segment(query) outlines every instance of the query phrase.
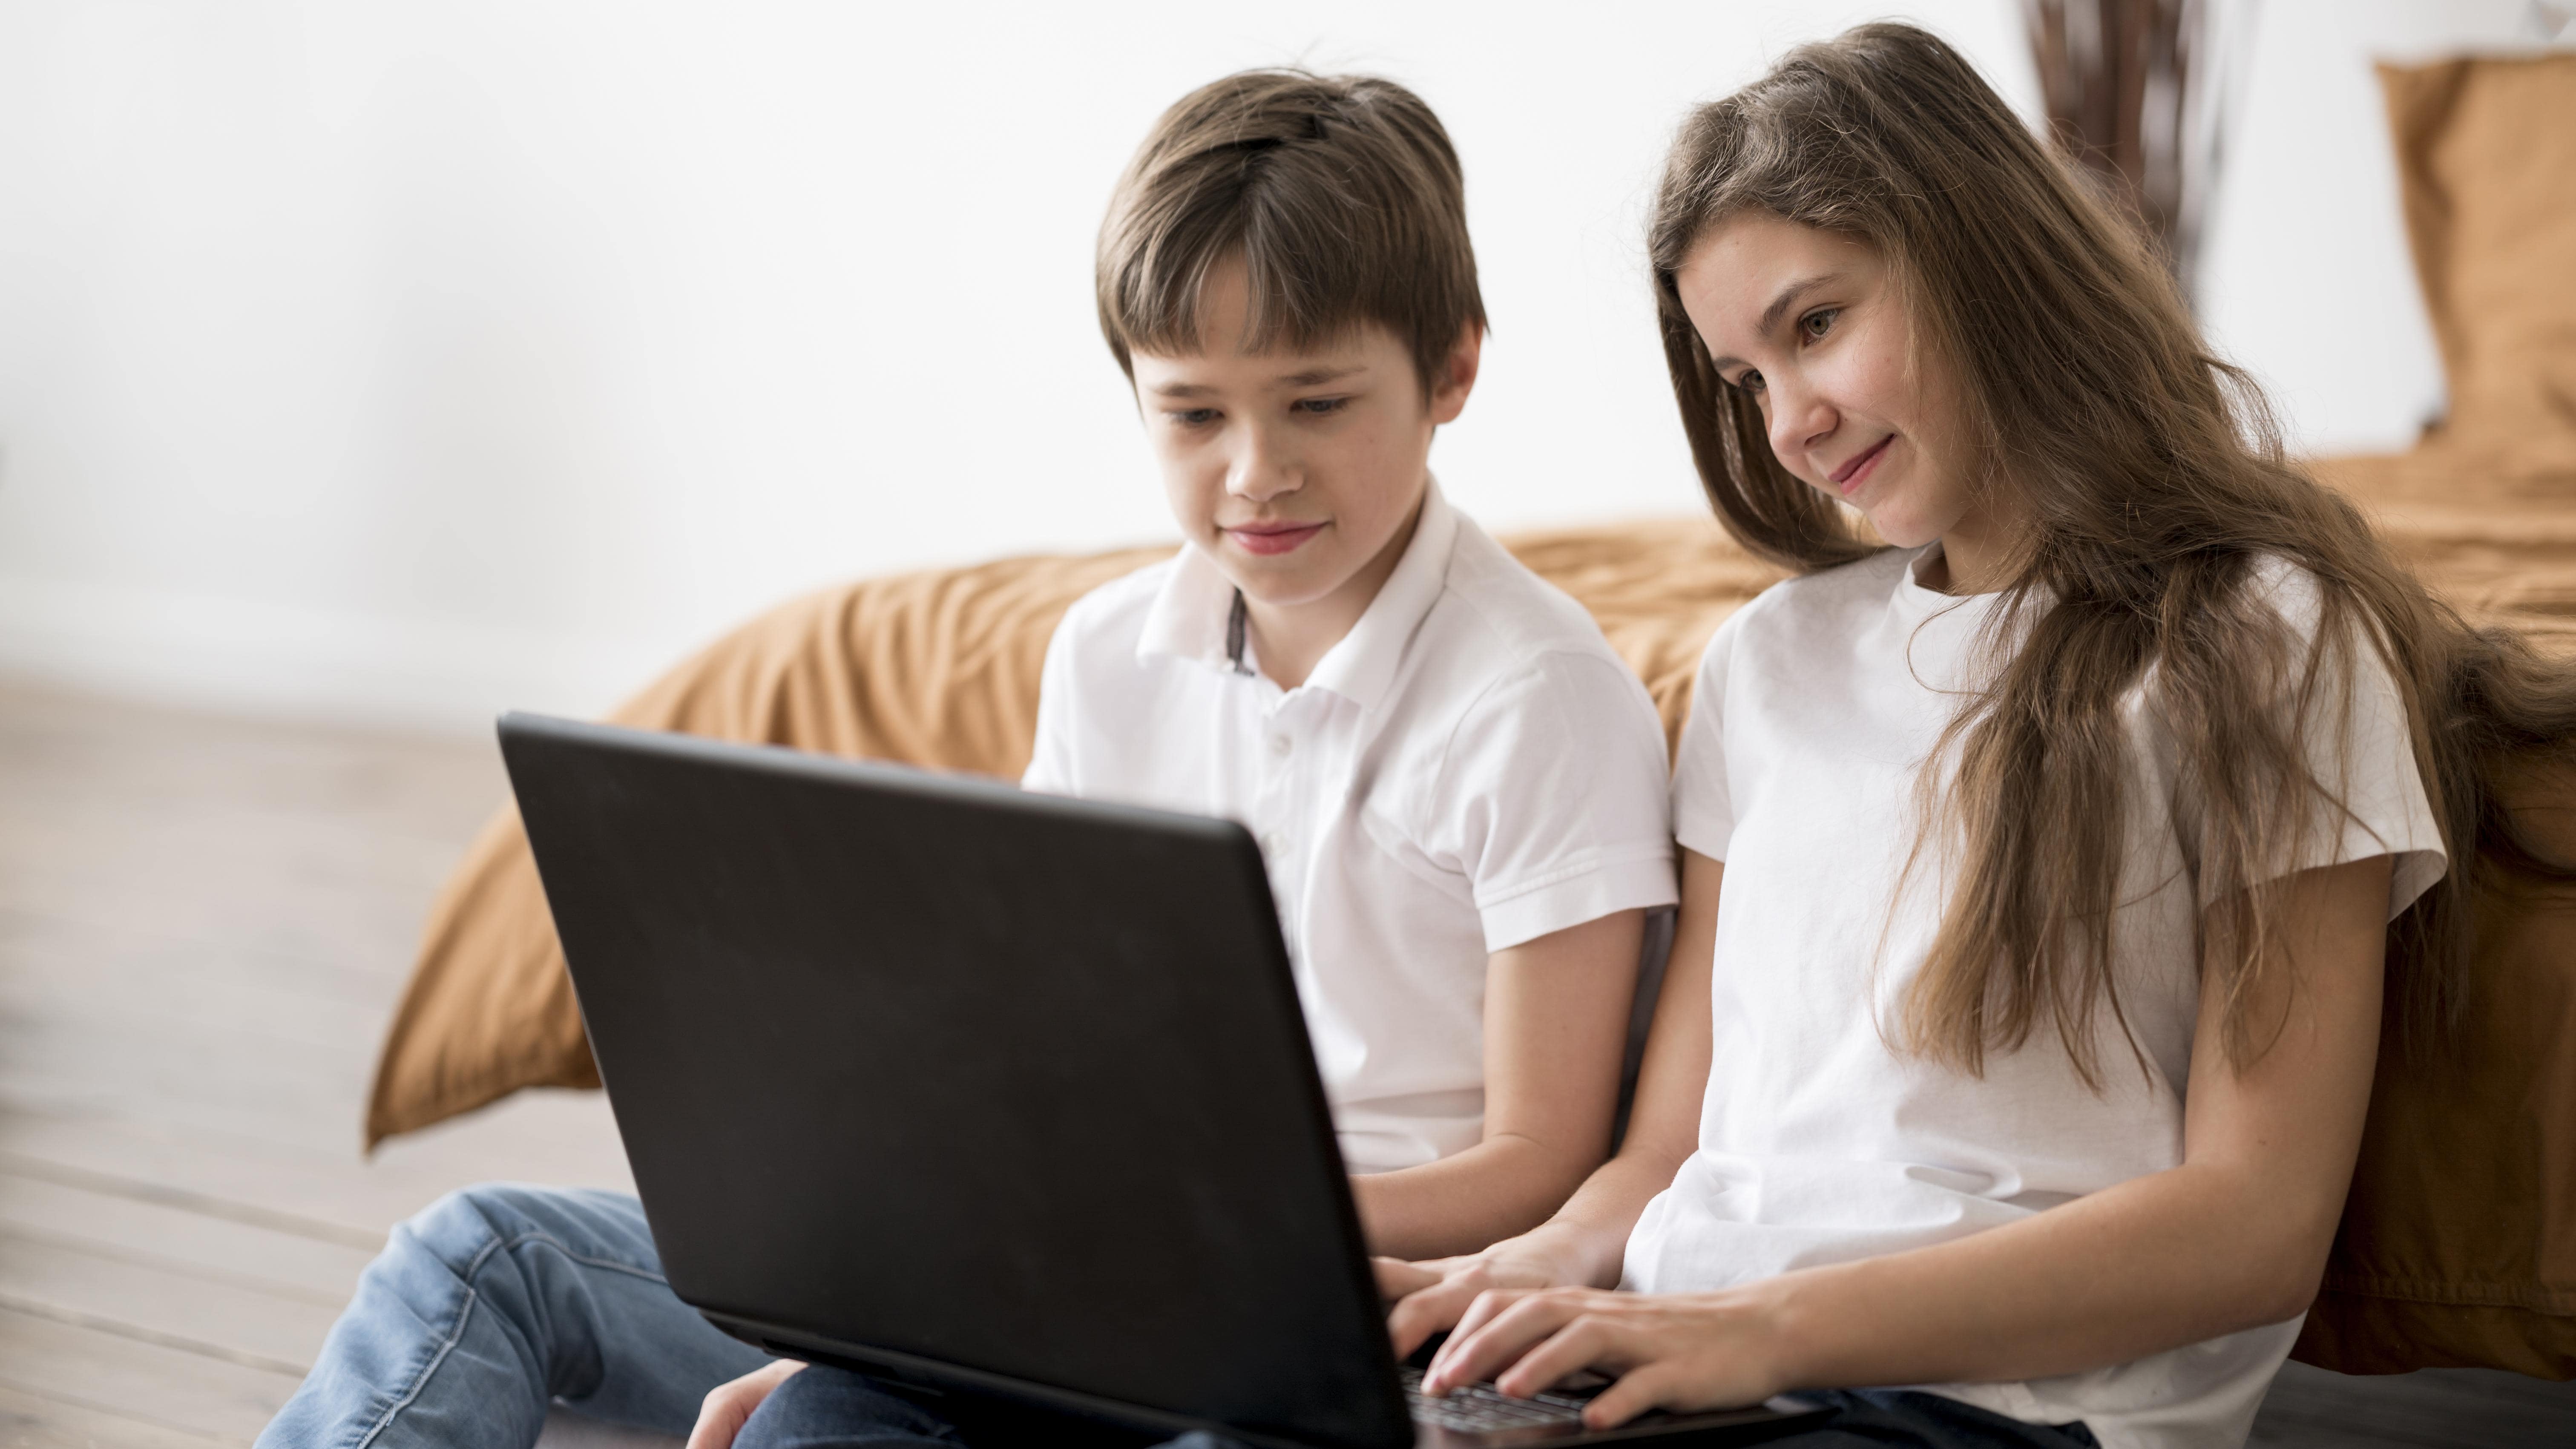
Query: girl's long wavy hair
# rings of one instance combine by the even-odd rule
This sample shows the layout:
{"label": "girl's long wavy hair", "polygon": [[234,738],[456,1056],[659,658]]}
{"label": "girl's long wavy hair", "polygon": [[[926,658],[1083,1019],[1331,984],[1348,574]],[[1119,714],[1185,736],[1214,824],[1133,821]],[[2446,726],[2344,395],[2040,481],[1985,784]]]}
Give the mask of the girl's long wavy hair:
{"label": "girl's long wavy hair", "polygon": [[[2205,989],[2222,993],[2229,1060],[2241,1066],[2270,1045],[2247,1003],[2282,966],[2281,892],[2258,887],[2344,825],[2341,779],[2317,771],[2302,731],[2340,715],[2356,648],[2375,650],[2406,701],[2416,757],[2453,868],[2390,927],[2388,1008],[2409,1056],[2440,1044],[2459,1013],[2475,886],[2494,869],[2566,878],[2498,803],[2498,771],[2535,756],[2566,758],[2576,730],[2576,681],[2507,631],[2471,629],[2400,566],[2354,507],[2286,461],[2263,396],[2243,371],[2212,355],[2144,234],[2036,139],[1962,57],[1924,30],[1887,22],[1793,51],[1757,82],[1692,114],[1679,134],[1660,184],[1650,242],[1663,342],[1683,421],[1707,495],[1729,533],[1754,552],[1800,572],[1833,567],[1877,551],[1840,507],[1777,463],[1756,401],[1720,380],[1676,293],[1675,275],[1712,227],[1758,212],[1861,240],[1883,256],[1911,310],[1923,364],[1951,369],[1964,405],[1972,488],[2005,491],[2030,525],[2009,559],[2001,620],[2027,632],[1988,688],[1964,702],[1941,743],[1958,761],[1945,788],[1927,767],[1919,863],[1941,831],[1947,890],[1937,934],[1896,1025],[1901,1044],[1972,1072],[2050,1026],[2097,1089],[2096,1028],[2106,1010],[2126,1035],[2111,929],[2128,839],[2162,803],[2133,798],[2134,745],[2122,704],[2139,693],[2170,740],[2196,810]],[[2306,640],[2248,582],[2265,554],[2305,568],[2320,585],[2318,629]]]}

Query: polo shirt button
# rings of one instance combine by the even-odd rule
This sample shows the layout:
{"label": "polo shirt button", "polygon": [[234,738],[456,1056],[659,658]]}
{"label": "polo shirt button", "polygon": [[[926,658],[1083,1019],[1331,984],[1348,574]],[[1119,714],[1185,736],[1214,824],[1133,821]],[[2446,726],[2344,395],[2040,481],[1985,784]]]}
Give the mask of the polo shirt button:
{"label": "polo shirt button", "polygon": [[1293,747],[1292,739],[1283,734],[1276,734],[1271,737],[1270,748],[1274,756],[1285,757],[1290,753]]}

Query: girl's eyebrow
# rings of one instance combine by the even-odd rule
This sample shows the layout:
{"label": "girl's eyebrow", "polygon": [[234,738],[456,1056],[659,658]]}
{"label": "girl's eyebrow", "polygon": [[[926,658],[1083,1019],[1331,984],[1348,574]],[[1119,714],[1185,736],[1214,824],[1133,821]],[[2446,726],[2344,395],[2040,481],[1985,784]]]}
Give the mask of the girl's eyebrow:
{"label": "girl's eyebrow", "polygon": [[1767,307],[1762,315],[1759,326],[1760,333],[1766,336],[1775,331],[1780,321],[1799,298],[1812,291],[1840,281],[1843,276],[1838,272],[1830,272],[1810,277],[1794,283],[1782,290]]}
{"label": "girl's eyebrow", "polygon": [[[1774,332],[1783,318],[1799,299],[1811,292],[1842,281],[1843,273],[1829,272],[1812,276],[1793,282],[1779,292],[1765,309],[1759,321],[1757,336],[1768,336]],[[1712,357],[1711,367],[1721,371],[1731,366],[1742,365],[1742,360],[1731,356]]]}

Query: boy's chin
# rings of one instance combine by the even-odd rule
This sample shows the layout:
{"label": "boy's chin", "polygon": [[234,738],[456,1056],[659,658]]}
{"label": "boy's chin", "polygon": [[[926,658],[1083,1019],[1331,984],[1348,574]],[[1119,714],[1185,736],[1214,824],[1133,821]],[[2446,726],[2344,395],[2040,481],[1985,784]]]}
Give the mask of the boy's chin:
{"label": "boy's chin", "polygon": [[1246,568],[1240,560],[1222,560],[1220,570],[1249,601],[1271,610],[1292,611],[1321,602],[1337,593],[1355,570]]}

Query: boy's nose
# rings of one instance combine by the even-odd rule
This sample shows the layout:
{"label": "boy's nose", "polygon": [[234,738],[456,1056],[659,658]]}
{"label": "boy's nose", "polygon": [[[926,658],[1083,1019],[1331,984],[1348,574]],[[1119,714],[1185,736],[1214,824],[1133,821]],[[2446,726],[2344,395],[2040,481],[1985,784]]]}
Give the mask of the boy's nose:
{"label": "boy's nose", "polygon": [[1264,440],[1256,438],[1247,442],[1232,461],[1227,478],[1227,491],[1233,495],[1257,502],[1295,490],[1301,482],[1300,472],[1287,453]]}

